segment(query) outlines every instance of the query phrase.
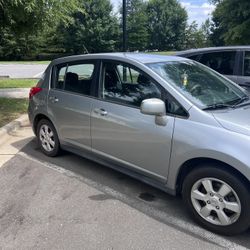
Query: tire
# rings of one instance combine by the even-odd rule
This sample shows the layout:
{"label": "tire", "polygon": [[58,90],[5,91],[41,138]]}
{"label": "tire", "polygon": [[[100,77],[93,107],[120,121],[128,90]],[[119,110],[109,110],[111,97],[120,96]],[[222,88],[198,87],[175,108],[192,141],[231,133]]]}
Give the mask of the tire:
{"label": "tire", "polygon": [[39,121],[37,128],[37,137],[39,146],[42,152],[46,155],[52,157],[54,157],[60,154],[61,150],[60,149],[60,144],[56,130],[52,123],[48,120],[47,119],[43,119]]}
{"label": "tire", "polygon": [[183,200],[189,211],[196,221],[205,228],[213,232],[224,235],[236,235],[248,229],[250,225],[250,196],[247,188],[248,184],[244,179],[237,175],[225,170],[218,165],[209,166],[203,165],[189,173],[184,180],[182,188],[182,192]]}

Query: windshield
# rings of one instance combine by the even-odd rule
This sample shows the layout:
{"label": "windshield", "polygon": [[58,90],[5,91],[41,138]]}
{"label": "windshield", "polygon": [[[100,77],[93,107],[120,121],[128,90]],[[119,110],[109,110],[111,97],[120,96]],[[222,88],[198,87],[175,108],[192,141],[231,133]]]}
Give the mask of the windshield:
{"label": "windshield", "polygon": [[169,83],[179,90],[186,97],[193,103],[199,107],[203,109],[207,109],[211,107],[216,107],[218,108],[227,107],[230,105],[234,105],[247,96],[241,89],[234,85],[228,80],[225,79],[217,73],[214,72],[208,68],[196,62],[186,60],[188,61],[179,61],[165,62],[153,63],[147,64],[150,68],[162,77]]}

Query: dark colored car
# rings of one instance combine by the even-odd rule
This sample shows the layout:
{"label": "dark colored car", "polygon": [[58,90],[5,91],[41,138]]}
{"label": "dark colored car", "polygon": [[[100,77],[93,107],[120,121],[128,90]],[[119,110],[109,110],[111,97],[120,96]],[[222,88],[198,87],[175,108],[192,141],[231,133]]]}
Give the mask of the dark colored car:
{"label": "dark colored car", "polygon": [[233,81],[246,89],[250,92],[250,46],[232,46],[228,47],[215,47],[198,49],[194,49],[178,52],[175,55],[188,58],[199,62],[203,64],[224,75]]}

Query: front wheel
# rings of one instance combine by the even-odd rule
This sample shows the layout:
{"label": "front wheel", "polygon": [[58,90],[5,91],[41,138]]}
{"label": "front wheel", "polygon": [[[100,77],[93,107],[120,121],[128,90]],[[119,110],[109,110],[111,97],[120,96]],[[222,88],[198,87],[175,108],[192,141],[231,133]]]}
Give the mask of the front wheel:
{"label": "front wheel", "polygon": [[190,172],[185,178],[182,189],[183,199],[191,213],[197,221],[199,223],[210,231],[225,235],[231,235],[238,234],[246,230],[250,224],[250,197],[246,182],[245,180],[219,167],[201,166],[201,167]]}

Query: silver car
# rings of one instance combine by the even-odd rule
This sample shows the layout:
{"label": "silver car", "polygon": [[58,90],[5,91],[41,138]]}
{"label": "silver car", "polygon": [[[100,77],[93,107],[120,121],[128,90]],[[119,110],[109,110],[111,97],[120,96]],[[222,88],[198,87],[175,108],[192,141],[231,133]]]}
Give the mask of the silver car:
{"label": "silver car", "polygon": [[250,226],[250,197],[249,193],[250,183],[250,101],[246,91],[218,73],[199,63],[185,58],[133,53],[109,53],[67,57],[55,60],[49,65],[40,81],[30,92],[29,117],[41,149],[48,156],[57,156],[62,148],[132,176],[174,195],[182,195],[184,203],[198,223],[216,233],[228,235],[238,234]]}

